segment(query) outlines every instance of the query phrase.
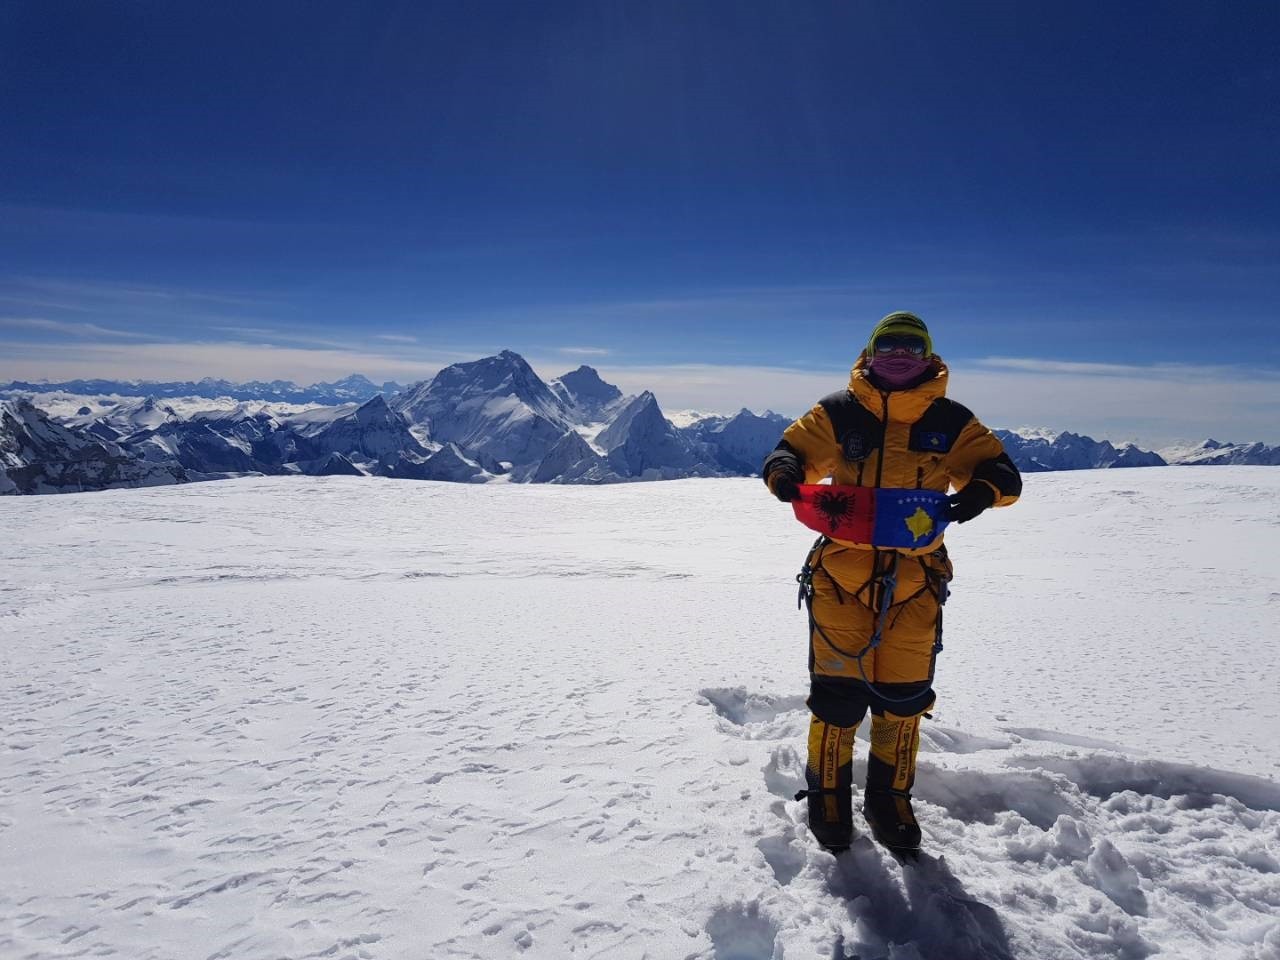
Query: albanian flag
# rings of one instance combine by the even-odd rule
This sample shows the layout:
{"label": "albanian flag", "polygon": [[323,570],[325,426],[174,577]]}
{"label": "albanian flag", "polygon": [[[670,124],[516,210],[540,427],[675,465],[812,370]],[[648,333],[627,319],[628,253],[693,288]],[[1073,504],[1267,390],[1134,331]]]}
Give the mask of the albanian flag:
{"label": "albanian flag", "polygon": [[947,495],[932,490],[914,489],[876,488],[845,485],[806,484],[799,487],[801,497],[791,502],[795,515],[805,526],[838,540],[887,548],[921,548],[933,541],[946,526]]}

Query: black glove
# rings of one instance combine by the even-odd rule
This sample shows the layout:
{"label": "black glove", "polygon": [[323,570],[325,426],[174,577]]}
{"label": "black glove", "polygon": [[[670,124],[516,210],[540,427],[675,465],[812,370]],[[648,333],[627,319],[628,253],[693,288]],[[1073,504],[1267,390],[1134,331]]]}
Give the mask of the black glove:
{"label": "black glove", "polygon": [[800,478],[795,473],[785,470],[779,470],[774,473],[770,487],[777,499],[783,502],[791,502],[800,498],[799,486]]}
{"label": "black glove", "polygon": [[952,522],[964,523],[974,518],[993,505],[996,495],[990,485],[982,481],[972,481],[959,491],[948,497],[948,510],[947,519]]}

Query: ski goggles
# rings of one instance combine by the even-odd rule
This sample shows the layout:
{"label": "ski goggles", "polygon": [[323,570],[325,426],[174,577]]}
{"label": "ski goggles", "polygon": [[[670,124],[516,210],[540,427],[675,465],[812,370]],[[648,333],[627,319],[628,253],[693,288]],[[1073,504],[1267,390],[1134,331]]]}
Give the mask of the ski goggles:
{"label": "ski goggles", "polygon": [[925,343],[922,338],[908,335],[896,335],[890,334],[877,338],[874,345],[875,353],[879,355],[887,355],[900,351],[907,352],[916,357],[923,357],[925,350]]}

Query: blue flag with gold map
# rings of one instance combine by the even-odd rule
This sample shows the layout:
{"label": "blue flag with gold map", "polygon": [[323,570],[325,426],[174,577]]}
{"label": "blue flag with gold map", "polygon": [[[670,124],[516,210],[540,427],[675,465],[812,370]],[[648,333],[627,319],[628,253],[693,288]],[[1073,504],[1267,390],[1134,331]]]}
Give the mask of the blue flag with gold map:
{"label": "blue flag with gold map", "polygon": [[923,547],[936,538],[947,525],[947,495],[932,490],[883,488],[876,490],[876,502],[872,542],[875,546],[909,548]]}

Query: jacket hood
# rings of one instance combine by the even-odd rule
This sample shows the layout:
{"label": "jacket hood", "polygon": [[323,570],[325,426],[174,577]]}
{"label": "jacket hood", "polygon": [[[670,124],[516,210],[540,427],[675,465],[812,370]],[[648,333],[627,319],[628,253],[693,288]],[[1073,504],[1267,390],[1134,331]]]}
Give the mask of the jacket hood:
{"label": "jacket hood", "polygon": [[889,420],[913,422],[921,417],[925,411],[936,399],[945,396],[949,375],[948,367],[936,354],[933,359],[935,370],[932,376],[912,388],[890,392],[882,391],[871,382],[868,369],[870,357],[864,352],[852,368],[848,389],[863,406],[881,418],[885,418],[885,404],[888,403]]}

